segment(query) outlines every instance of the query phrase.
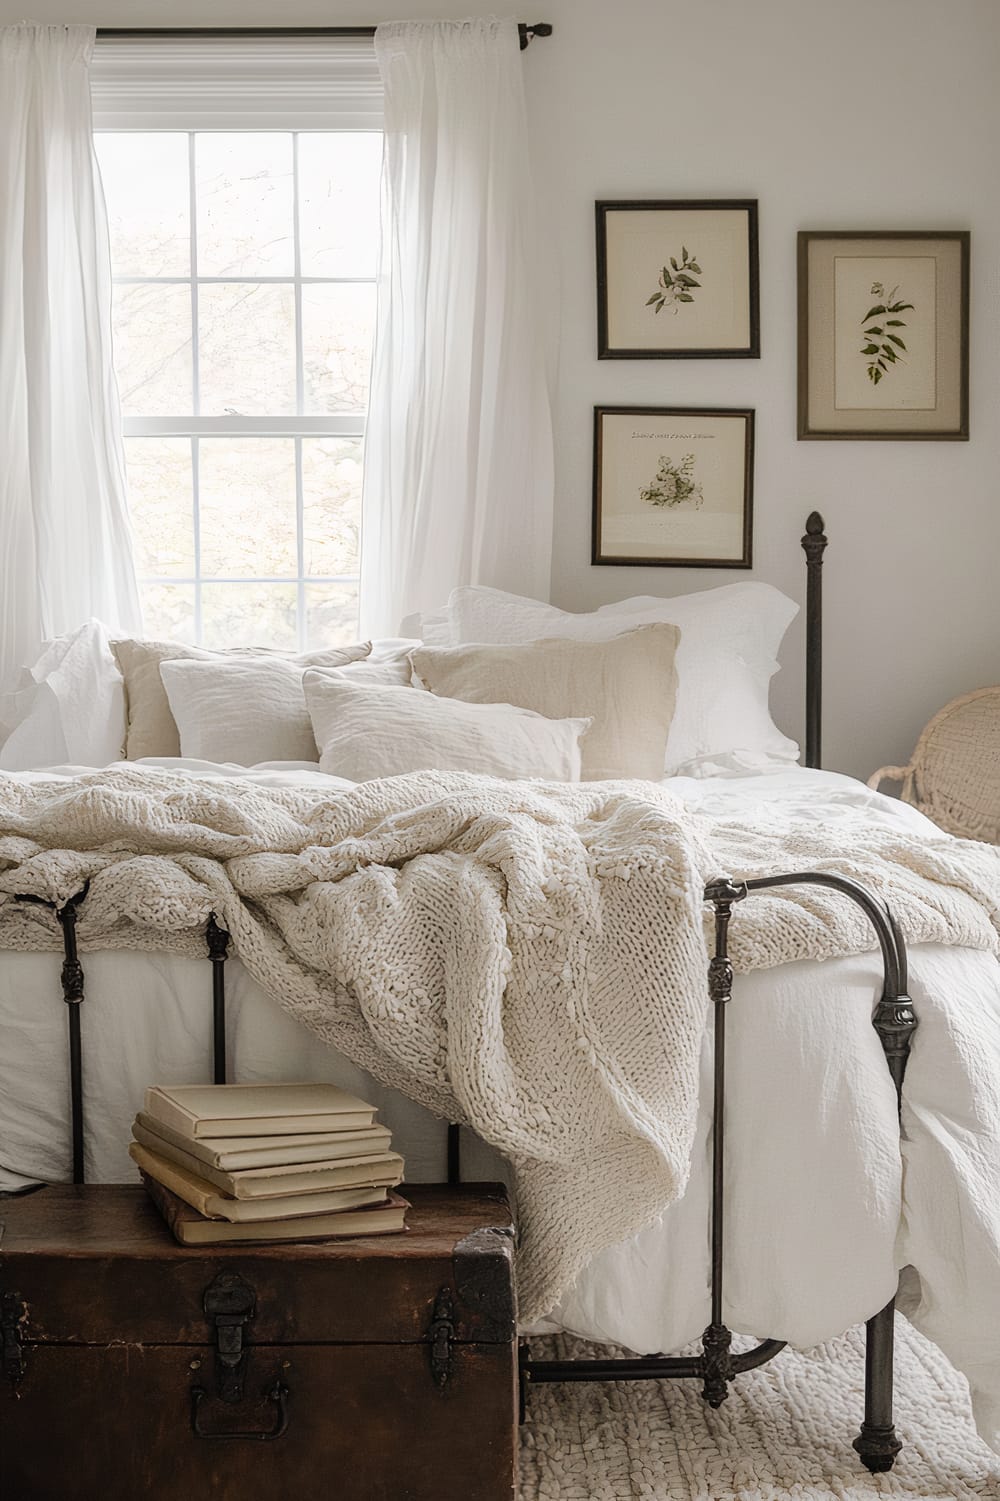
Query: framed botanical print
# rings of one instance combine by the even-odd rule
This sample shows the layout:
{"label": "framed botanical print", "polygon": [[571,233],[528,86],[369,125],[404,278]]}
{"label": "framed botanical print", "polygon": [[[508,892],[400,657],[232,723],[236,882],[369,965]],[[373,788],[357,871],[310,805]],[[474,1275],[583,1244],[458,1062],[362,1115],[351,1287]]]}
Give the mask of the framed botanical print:
{"label": "framed botanical print", "polygon": [[632,200],[596,202],[598,311],[598,356],[603,359],[692,358],[758,358],[760,351],[757,204],[755,200]]}
{"label": "framed botanical print", "polygon": [[594,410],[593,563],[599,565],[747,568],[752,567],[752,495],[754,411],[745,409],[598,407]]}
{"label": "framed botanical print", "polygon": [[799,439],[967,439],[969,435],[969,276],[970,236],[968,231],[800,231],[798,238],[798,435]]}

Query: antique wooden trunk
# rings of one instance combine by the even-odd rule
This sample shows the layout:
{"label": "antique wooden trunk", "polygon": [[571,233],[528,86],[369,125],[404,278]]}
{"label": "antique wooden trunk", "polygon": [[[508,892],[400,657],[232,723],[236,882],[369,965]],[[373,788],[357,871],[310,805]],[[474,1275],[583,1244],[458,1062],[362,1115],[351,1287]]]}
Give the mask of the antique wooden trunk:
{"label": "antique wooden trunk", "polygon": [[246,1501],[287,1496],[313,1501],[512,1501],[516,1478],[516,1356],[511,1215],[502,1188],[488,1184],[404,1189],[412,1204],[406,1233],[320,1244],[186,1248],[175,1243],[140,1186],[55,1186],[0,1202],[0,1288],[4,1378],[0,1398],[0,1495],[7,1501]]}

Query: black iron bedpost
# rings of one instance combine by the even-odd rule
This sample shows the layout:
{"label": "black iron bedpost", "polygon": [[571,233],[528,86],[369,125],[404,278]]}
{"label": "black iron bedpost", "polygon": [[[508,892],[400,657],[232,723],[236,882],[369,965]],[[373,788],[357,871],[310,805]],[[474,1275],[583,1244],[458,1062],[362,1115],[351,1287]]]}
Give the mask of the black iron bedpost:
{"label": "black iron bedpost", "polygon": [[226,1054],[227,1050],[226,1019],[225,967],[230,939],[229,932],[220,927],[213,912],[206,925],[206,936],[213,977],[213,1083],[224,1084],[227,1078]]}
{"label": "black iron bedpost", "polygon": [[807,567],[806,616],[806,732],[805,763],[807,767],[818,768],[821,762],[822,680],[822,576],[823,554],[828,544],[822,516],[814,511],[807,517],[805,534],[800,541],[806,555]]}
{"label": "black iron bedpost", "polygon": [[68,1008],[72,1139],[72,1181],[76,1184],[84,1183],[84,1131],[82,1065],[81,1006],[84,1000],[84,973],[79,960],[76,938],[77,907],[86,899],[89,883],[83,890],[54,911],[63,933],[64,951],[61,979],[64,1000]]}
{"label": "black iron bedpost", "polygon": [[[896,1437],[893,1419],[893,1390],[895,1298],[866,1323],[865,1390],[865,1414],[860,1432],[853,1445],[868,1470],[873,1473],[885,1472],[891,1469],[902,1444]],[[873,1024],[878,1034],[896,1090],[898,1114],[901,1118],[902,1088],[913,1035],[918,1022],[907,988],[905,947],[890,913],[900,955],[900,981],[897,994],[891,995],[884,991],[873,1015]]]}
{"label": "black iron bedpost", "polygon": [[62,907],[41,897],[27,894],[17,894],[17,901],[48,907],[54,914],[62,932],[64,956],[61,972],[63,999],[68,1009],[68,1032],[70,1075],[72,1181],[78,1185],[84,1182],[85,1129],[84,1124],[81,1016],[80,1008],[85,998],[83,969],[79,959],[76,938],[76,925],[78,910],[88,895],[90,884],[88,880],[80,892],[67,900]]}
{"label": "black iron bedpost", "polygon": [[714,1011],[713,1162],[711,1220],[711,1320],[703,1334],[701,1363],[704,1382],[702,1395],[712,1408],[718,1408],[728,1395],[727,1387],[734,1374],[731,1352],[732,1335],[722,1319],[722,1299],[724,1252],[725,1039],[726,1009],[732,997],[733,970],[728,955],[728,930],[734,903],[746,897],[747,887],[725,876],[706,885],[705,899],[713,905],[715,917],[715,952],[709,964],[709,991]]}

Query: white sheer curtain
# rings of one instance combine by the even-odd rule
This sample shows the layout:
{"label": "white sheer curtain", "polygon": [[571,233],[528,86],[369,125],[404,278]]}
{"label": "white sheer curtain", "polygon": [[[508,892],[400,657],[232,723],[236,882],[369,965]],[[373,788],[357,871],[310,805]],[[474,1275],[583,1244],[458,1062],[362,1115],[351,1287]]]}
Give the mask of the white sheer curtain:
{"label": "white sheer curtain", "polygon": [[119,401],[112,365],[110,263],[105,205],[93,148],[89,75],[93,28],[22,25],[0,28],[0,550],[0,682],[20,663],[33,659],[42,640],[73,629],[92,616],[130,632],[141,627],[127,510]]}
{"label": "white sheer curtain", "polygon": [[375,46],[385,90],[382,254],[372,392],[366,443],[361,580],[361,622],[363,634],[394,634],[403,617],[441,604],[455,585],[478,582],[547,599],[549,590],[553,493],[551,415],[531,290],[531,191],[527,169],[530,153],[516,21],[494,20],[393,23],[377,28]]}

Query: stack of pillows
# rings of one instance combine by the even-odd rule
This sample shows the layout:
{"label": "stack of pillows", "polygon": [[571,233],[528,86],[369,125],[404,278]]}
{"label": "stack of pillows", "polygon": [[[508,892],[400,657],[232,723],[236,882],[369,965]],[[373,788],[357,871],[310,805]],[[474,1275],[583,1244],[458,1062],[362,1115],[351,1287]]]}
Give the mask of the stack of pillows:
{"label": "stack of pillows", "polygon": [[[354,782],[427,768],[563,781],[640,778],[731,769],[757,770],[795,760],[798,748],[773,725],[767,694],[782,638],[798,607],[770,585],[748,581],[669,600],[644,596],[580,615],[489,588],[473,586],[455,589],[445,609],[420,621],[423,639],[361,644],[294,656],[248,649],[219,652],[164,642],[117,640],[103,646],[124,693],[126,725],[122,754],[129,759],[175,757],[246,766],[278,762],[305,764]],[[9,767],[9,741],[0,763]]]}

